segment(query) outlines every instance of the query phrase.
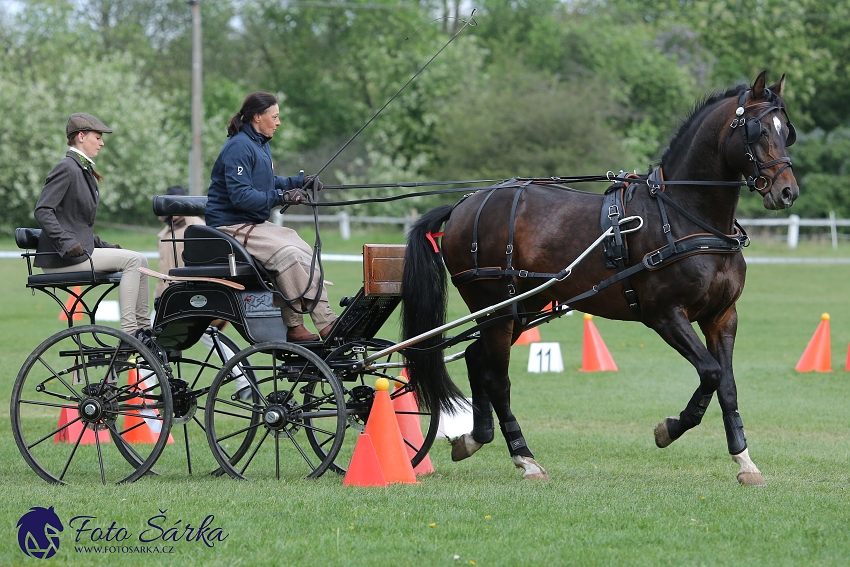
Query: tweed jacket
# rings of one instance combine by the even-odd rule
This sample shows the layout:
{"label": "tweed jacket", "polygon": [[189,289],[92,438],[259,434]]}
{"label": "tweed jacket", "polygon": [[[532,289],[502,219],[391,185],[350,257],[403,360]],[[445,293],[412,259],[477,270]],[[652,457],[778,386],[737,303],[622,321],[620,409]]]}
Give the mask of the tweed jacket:
{"label": "tweed jacket", "polygon": [[65,254],[75,243],[79,243],[90,255],[95,248],[107,248],[113,246],[93,234],[93,226],[97,210],[99,195],[97,183],[90,169],[84,168],[79,157],[74,152],[68,151],[64,159],[57,164],[47,177],[46,181],[34,212],[35,218],[42,230],[36,252],[58,252],[58,256],[50,254],[36,256],[34,265],[38,267],[57,268],[81,263],[87,260],[87,256],[70,257]]}

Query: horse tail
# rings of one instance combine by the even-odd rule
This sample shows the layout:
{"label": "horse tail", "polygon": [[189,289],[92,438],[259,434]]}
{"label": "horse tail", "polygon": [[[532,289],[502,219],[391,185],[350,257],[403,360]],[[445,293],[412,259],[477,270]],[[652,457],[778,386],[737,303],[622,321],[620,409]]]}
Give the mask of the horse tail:
{"label": "horse tail", "polygon": [[[402,280],[402,337],[406,340],[432,330],[444,324],[446,319],[447,293],[447,281],[441,253],[428,237],[429,233],[437,232],[450,215],[454,205],[445,205],[434,209],[420,217],[412,227],[408,235]],[[442,349],[427,350],[442,341],[441,335],[413,344],[402,352],[408,361],[408,377],[414,388],[419,405],[429,409],[439,409],[453,414],[460,400],[467,399],[452,381],[445,366]]]}

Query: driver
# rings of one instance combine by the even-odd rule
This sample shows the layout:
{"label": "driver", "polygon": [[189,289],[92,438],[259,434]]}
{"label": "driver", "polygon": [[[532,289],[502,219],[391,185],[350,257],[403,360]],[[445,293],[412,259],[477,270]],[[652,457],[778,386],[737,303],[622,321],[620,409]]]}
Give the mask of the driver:
{"label": "driver", "polygon": [[[312,249],[294,230],[267,221],[274,206],[307,203],[310,199],[303,186],[312,181],[312,176],[299,175],[292,177],[276,176],[268,142],[280,124],[278,101],[274,95],[256,91],[246,97],[239,112],[232,117],[227,127],[228,137],[212,169],[205,217],[206,223],[236,238],[256,260],[260,262],[275,279],[278,290],[290,301],[295,310],[275,297],[275,304],[281,307],[281,316],[287,328],[287,340],[292,342],[315,341],[320,338],[305,328],[303,315],[296,311],[306,311],[318,295],[318,303],[310,315],[322,339],[328,336],[337,317],[330,308],[325,287],[331,282],[321,282],[318,268],[311,271]],[[316,179],[317,189],[322,189],[321,183]]]}

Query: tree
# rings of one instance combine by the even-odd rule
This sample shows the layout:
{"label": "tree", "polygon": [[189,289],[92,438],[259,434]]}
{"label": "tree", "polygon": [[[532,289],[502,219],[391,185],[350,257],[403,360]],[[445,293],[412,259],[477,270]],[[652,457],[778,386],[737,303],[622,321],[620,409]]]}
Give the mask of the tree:
{"label": "tree", "polygon": [[63,128],[71,112],[89,112],[99,117],[115,131],[105,137],[106,144],[97,161],[97,168],[104,178],[101,188],[99,219],[137,224],[156,223],[150,208],[152,195],[163,192],[166,187],[186,178],[186,166],[167,106],[152,94],[133,67],[133,63],[126,55],[103,60],[68,55],[62,61],[63,72],[48,80],[24,80],[6,69],[0,70],[0,152],[14,161],[0,180],[0,198],[4,204],[3,227],[7,229],[17,226],[34,226],[32,212],[48,173],[64,154],[67,145]]}

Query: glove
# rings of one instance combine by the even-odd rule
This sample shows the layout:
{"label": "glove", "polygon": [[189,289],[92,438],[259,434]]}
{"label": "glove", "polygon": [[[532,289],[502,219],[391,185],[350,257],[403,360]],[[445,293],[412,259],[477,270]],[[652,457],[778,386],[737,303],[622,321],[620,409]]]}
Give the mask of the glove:
{"label": "glove", "polygon": [[[304,177],[303,188],[312,188],[312,184],[315,177],[314,175],[307,175]],[[317,191],[321,191],[323,188],[322,182],[317,178],[315,182]]]}
{"label": "glove", "polygon": [[122,247],[118,244],[114,244],[113,243],[112,248],[117,249],[121,249]]}
{"label": "glove", "polygon": [[74,243],[66,252],[66,256],[71,257],[78,257],[84,255],[86,252],[82,246],[78,243]]}
{"label": "glove", "polygon": [[281,193],[281,205],[292,205],[309,203],[310,199],[308,193],[302,189],[292,189]]}

